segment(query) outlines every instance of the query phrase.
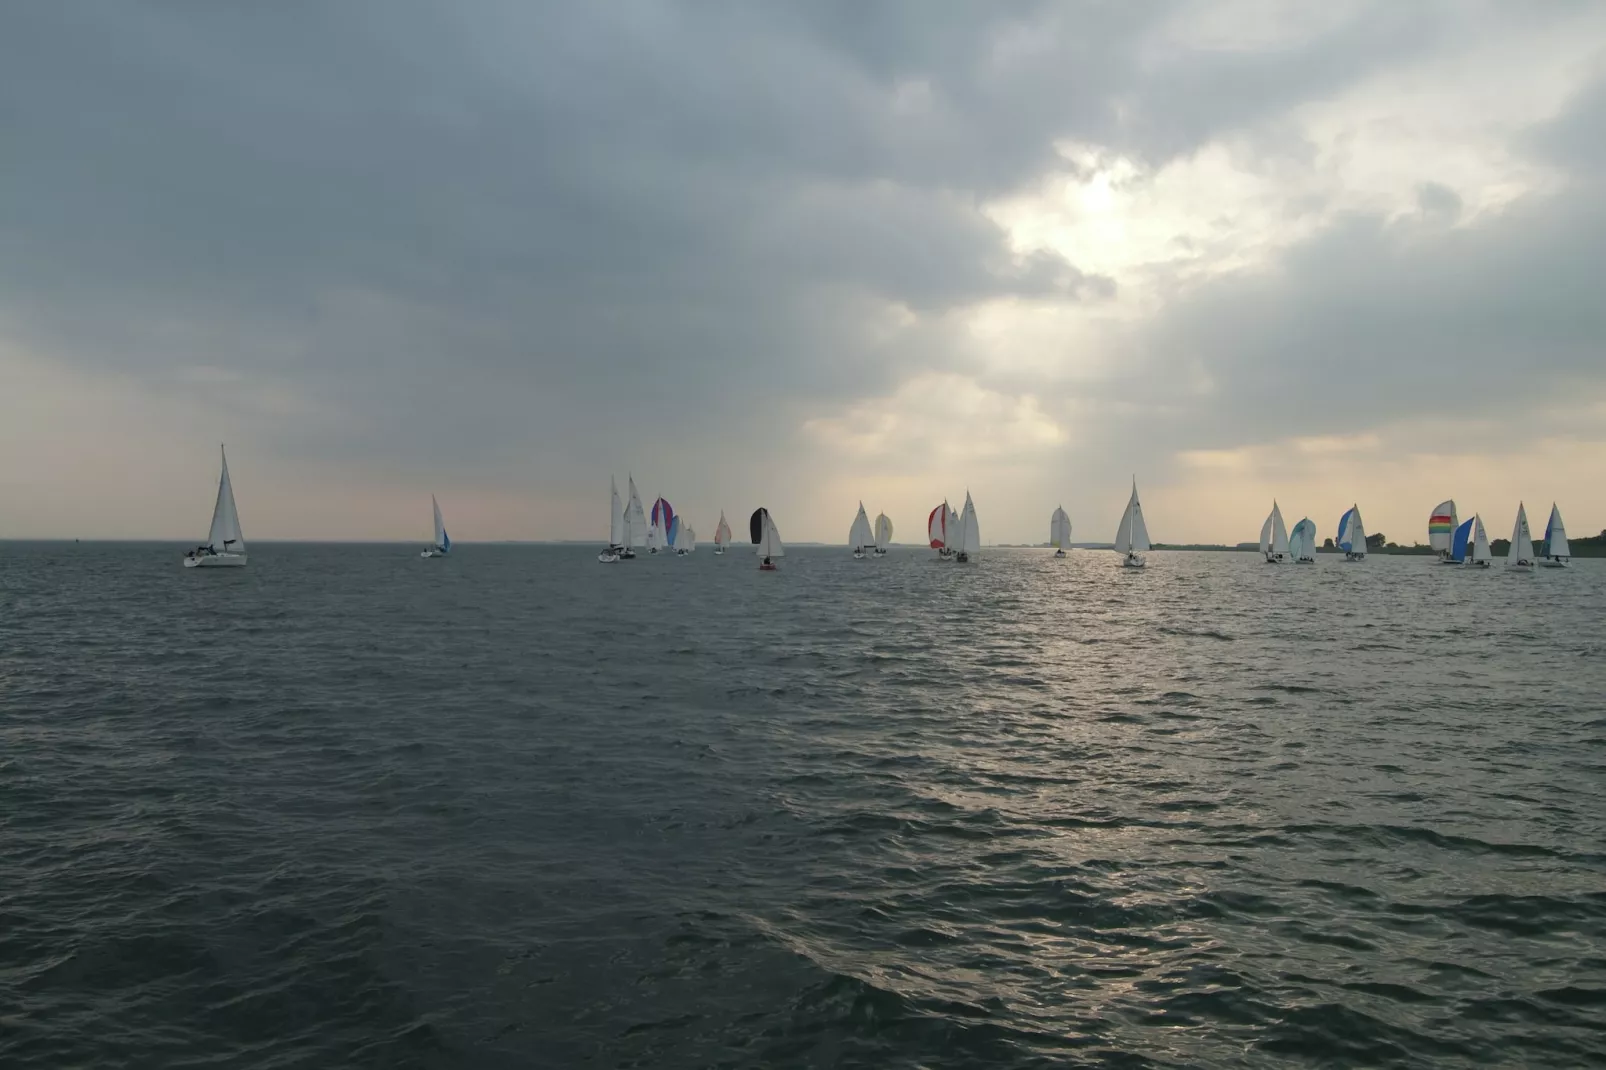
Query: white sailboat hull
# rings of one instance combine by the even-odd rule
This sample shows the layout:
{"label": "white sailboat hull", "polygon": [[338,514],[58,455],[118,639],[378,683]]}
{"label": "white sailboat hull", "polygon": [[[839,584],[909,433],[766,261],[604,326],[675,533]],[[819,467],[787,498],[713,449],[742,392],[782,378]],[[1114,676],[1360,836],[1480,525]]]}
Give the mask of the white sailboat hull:
{"label": "white sailboat hull", "polygon": [[1568,561],[1560,559],[1543,559],[1539,562],[1541,567],[1552,568],[1565,568],[1569,567]]}
{"label": "white sailboat hull", "polygon": [[1130,553],[1123,558],[1122,567],[1127,568],[1144,568],[1146,564],[1144,558],[1134,553]]}
{"label": "white sailboat hull", "polygon": [[185,557],[184,562],[184,568],[212,568],[245,567],[247,563],[247,555],[241,554],[224,553],[224,554],[207,555],[195,557]]}
{"label": "white sailboat hull", "polygon": [[1065,558],[1067,556],[1065,551],[1062,549],[1057,549],[1053,555],[1054,558],[1061,559]]}
{"label": "white sailboat hull", "polygon": [[431,548],[421,552],[419,556],[422,558],[442,558],[446,556],[446,552],[435,548]]}

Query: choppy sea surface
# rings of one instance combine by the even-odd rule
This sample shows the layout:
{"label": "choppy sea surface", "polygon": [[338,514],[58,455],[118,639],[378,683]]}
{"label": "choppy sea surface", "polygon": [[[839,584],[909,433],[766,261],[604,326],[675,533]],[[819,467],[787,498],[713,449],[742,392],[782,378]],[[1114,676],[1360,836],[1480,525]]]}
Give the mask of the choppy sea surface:
{"label": "choppy sea surface", "polygon": [[256,544],[246,571],[185,571],[169,545],[0,543],[0,1067],[1122,1067],[1606,1066],[1606,561],[1528,575],[1464,572],[1406,556],[1269,568],[1247,553],[1154,553],[1145,572],[1122,571],[1111,552],[994,550],[966,568],[909,548],[869,562],[819,547],[791,551],[778,574],[760,574],[748,549],[600,566],[587,546],[462,546],[446,561],[421,561],[414,546]]}

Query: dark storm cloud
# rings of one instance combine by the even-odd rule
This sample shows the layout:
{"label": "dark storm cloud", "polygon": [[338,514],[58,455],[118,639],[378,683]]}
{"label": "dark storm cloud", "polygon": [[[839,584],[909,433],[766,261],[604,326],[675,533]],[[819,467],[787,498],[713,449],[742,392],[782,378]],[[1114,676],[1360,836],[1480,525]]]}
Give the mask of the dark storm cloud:
{"label": "dark storm cloud", "polygon": [[[1463,6],[1359,4],[1313,33],[1259,52],[1179,46],[1157,31],[1183,3],[616,3],[404,2],[233,4],[94,3],[10,5],[0,17],[0,324],[50,358],[183,390],[194,366],[218,368],[307,397],[340,418],[274,416],[278,449],[355,457],[449,450],[468,463],[580,448],[615,467],[664,440],[733,447],[824,403],[889,392],[913,371],[963,363],[941,315],[996,295],[1097,303],[1113,285],[1049,254],[1019,259],[977,206],[1064,167],[1055,140],[1091,141],[1157,165],[1214,137],[1323,95],[1478,22]],[[1419,345],[1458,368],[1503,335],[1460,314],[1465,299],[1518,335],[1525,317],[1563,299],[1545,286],[1550,239],[1583,270],[1597,205],[1580,194],[1571,223],[1547,215],[1422,251],[1376,220],[1354,220],[1294,255],[1277,278],[1209,284],[1137,341],[1131,368],[1164,370],[1146,388],[1185,415],[1155,444],[1305,423],[1304,397],[1325,419],[1361,419],[1419,396],[1410,383],[1373,410],[1356,384],[1323,385],[1333,364],[1357,352],[1389,369]],[[1534,147],[1581,164],[1592,120],[1575,112]],[[1171,393],[1195,364],[1207,367],[1221,401]],[[1449,189],[1423,185],[1422,213],[1443,223]],[[1437,275],[1419,304],[1401,298],[1399,287]],[[914,326],[887,330],[888,304],[914,312]],[[1260,420],[1274,386],[1296,400]],[[1570,308],[1559,320],[1587,331],[1589,318]]]}
{"label": "dark storm cloud", "polygon": [[[943,347],[917,335],[918,350],[867,341],[868,298],[930,313],[996,294],[1096,296],[1109,288],[1054,257],[1012,258],[998,229],[976,213],[973,185],[1008,185],[1051,148],[1040,138],[1010,154],[992,133],[936,98],[902,115],[871,53],[905,54],[911,76],[940,61],[976,61],[994,27],[1032,9],[1000,9],[992,19],[884,16],[873,33],[856,13],[724,5],[367,4],[31,6],[10,9],[0,41],[8,162],[0,220],[8,323],[49,353],[157,382],[191,364],[239,368],[351,410],[339,433],[390,450],[386,418],[427,408],[456,423],[462,447],[575,422],[576,406],[695,422],[689,408],[754,397],[832,396],[890,382],[912,361],[941,362]],[[523,429],[497,431],[478,415],[502,404],[533,417]],[[443,393],[436,370],[445,364],[460,382]]]}

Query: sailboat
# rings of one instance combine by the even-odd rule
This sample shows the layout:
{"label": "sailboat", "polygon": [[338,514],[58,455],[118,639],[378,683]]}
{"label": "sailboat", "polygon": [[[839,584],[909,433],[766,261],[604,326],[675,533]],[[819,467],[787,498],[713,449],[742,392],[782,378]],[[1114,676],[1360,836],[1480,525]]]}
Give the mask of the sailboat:
{"label": "sailboat", "polygon": [[973,555],[979,551],[980,545],[978,517],[968,489],[965,502],[957,523],[958,537],[955,547],[955,562],[960,563],[968,563]]}
{"label": "sailboat", "polygon": [[672,549],[677,555],[681,555],[682,519],[679,515],[674,515],[666,527],[666,549]]}
{"label": "sailboat", "polygon": [[1140,555],[1151,548],[1134,477],[1131,496],[1121,519],[1113,548],[1124,555],[1123,568],[1143,568],[1146,560]]}
{"label": "sailboat", "polygon": [[1449,559],[1452,563],[1461,564],[1466,564],[1471,544],[1474,520],[1470,518],[1458,525],[1453,534],[1449,554]]}
{"label": "sailboat", "polygon": [[724,555],[726,546],[731,542],[732,532],[722,510],[714,537],[715,555]]}
{"label": "sailboat", "polygon": [[848,543],[852,549],[854,558],[862,560],[866,555],[866,550],[874,550],[874,536],[864,507],[861,501],[856,515],[849,530]]}
{"label": "sailboat", "polygon": [[[952,557],[949,545],[949,530],[948,517],[950,512],[946,500],[931,511],[928,517],[928,535],[931,547],[939,552],[939,560],[948,560]],[[957,538],[957,532],[953,533]]]}
{"label": "sailboat", "polygon": [[1536,557],[1524,505],[1519,501],[1519,507],[1510,544],[1506,563],[1508,567],[1524,569],[1533,569]]}
{"label": "sailboat", "polygon": [[879,514],[875,521],[874,530],[875,554],[879,556],[885,556],[891,543],[893,535],[893,524],[884,512]]}
{"label": "sailboat", "polygon": [[247,563],[247,555],[239,520],[225,453],[220,446],[222,461],[219,485],[207,543],[197,547],[184,557],[184,567],[244,567]]}
{"label": "sailboat", "polygon": [[1559,508],[1554,502],[1544,535],[1544,543],[1540,564],[1545,567],[1567,568],[1570,555],[1570,548]]}
{"label": "sailboat", "polygon": [[696,550],[696,531],[688,525],[681,527],[677,537],[676,546],[676,553],[682,556],[689,555]]}
{"label": "sailboat", "polygon": [[1438,563],[1447,565],[1459,563],[1452,553],[1454,534],[1459,525],[1456,506],[1454,500],[1446,500],[1435,507],[1430,514],[1428,528],[1431,548],[1438,554]]}
{"label": "sailboat", "polygon": [[1486,568],[1492,567],[1492,555],[1484,526],[1479,515],[1475,514],[1472,523],[1472,540],[1471,551],[1466,560],[1466,564],[1477,567]]}
{"label": "sailboat", "polygon": [[1277,564],[1287,561],[1290,555],[1289,536],[1278,503],[1274,500],[1273,509],[1264,522],[1260,538],[1260,551],[1264,556],[1266,563]]}
{"label": "sailboat", "polygon": [[1071,525],[1068,515],[1062,507],[1057,507],[1051,516],[1050,527],[1050,544],[1056,548],[1054,558],[1064,558],[1071,542]]}
{"label": "sailboat", "polygon": [[622,560],[636,558],[635,548],[645,547],[650,533],[643,506],[632,475],[628,479],[628,500],[623,514],[621,548],[618,556]]}
{"label": "sailboat", "polygon": [[1290,534],[1290,552],[1295,563],[1314,563],[1316,548],[1316,527],[1309,518],[1304,518],[1295,525]]}
{"label": "sailboat", "polygon": [[1367,552],[1366,535],[1357,504],[1343,514],[1339,523],[1337,545],[1345,554],[1345,560],[1355,562],[1364,560]]}
{"label": "sailboat", "polygon": [[761,558],[760,571],[775,571],[777,567],[773,560],[784,556],[784,547],[776,527],[767,509],[760,506],[750,517],[750,534],[752,543],[758,548],[757,553]]}
{"label": "sailboat", "polygon": [[438,503],[432,494],[432,505],[434,529],[434,541],[430,547],[420,553],[420,557],[427,558],[443,557],[447,555],[450,549],[451,541],[446,531]]}
{"label": "sailboat", "polygon": [[600,563],[617,563],[626,545],[625,530],[625,511],[614,478],[610,475],[610,529],[608,546],[597,555]]}

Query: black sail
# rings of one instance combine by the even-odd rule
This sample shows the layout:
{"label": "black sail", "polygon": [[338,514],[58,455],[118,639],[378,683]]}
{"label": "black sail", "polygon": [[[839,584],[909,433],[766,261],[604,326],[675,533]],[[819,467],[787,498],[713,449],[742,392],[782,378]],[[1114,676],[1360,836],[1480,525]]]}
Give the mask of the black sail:
{"label": "black sail", "polygon": [[762,542],[764,518],[767,514],[767,510],[761,507],[753,512],[750,519],[750,530],[751,542],[756,545]]}

